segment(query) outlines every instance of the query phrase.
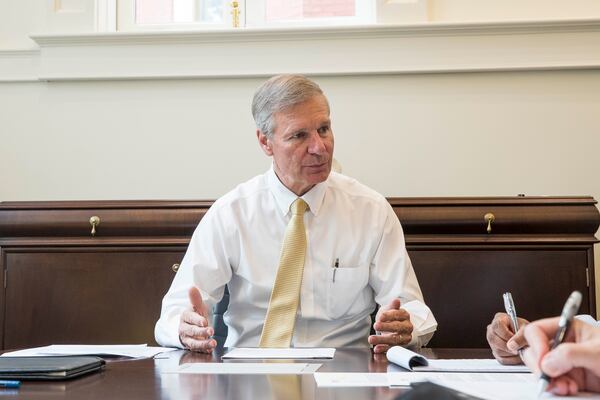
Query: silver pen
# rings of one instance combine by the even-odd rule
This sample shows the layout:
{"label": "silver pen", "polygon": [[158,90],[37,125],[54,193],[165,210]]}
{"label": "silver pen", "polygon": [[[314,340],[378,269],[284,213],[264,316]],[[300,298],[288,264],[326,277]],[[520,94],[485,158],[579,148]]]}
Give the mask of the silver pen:
{"label": "silver pen", "polygon": [[[511,292],[505,292],[503,295],[504,304],[506,312],[509,315],[514,333],[515,335],[519,329],[519,325],[516,310],[512,296]],[[519,349],[518,352],[519,355],[522,359],[522,349]]]}
{"label": "silver pen", "polygon": [[[564,339],[567,331],[574,317],[578,312],[582,299],[582,294],[578,291],[573,291],[567,300],[564,306],[559,320],[558,327],[553,343],[551,345],[551,350],[555,349]],[[543,372],[539,381],[539,388],[538,395],[541,395],[546,390],[551,378]]]}
{"label": "silver pen", "polygon": [[511,293],[506,291],[503,295],[504,304],[506,312],[509,316],[511,320],[514,333],[515,333],[515,335],[519,328],[519,325],[517,317],[516,311]]}

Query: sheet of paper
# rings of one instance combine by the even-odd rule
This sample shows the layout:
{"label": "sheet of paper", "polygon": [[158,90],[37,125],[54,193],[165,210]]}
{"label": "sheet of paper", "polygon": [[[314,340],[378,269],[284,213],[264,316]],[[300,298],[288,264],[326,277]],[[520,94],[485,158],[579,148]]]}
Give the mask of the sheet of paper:
{"label": "sheet of paper", "polygon": [[44,356],[79,355],[119,356],[135,358],[148,358],[160,353],[177,350],[173,348],[157,347],[152,347],[145,344],[138,345],[53,345],[27,349],[5,353],[1,356],[8,357]]}
{"label": "sheet of paper", "polygon": [[581,314],[583,315],[578,315],[574,318],[576,318],[588,324],[595,326],[600,327],[600,321],[598,321],[588,314]]}
{"label": "sheet of paper", "polygon": [[182,364],[173,369],[165,369],[160,373],[189,374],[291,374],[295,375],[302,374],[313,374],[323,364],[309,363],[245,363],[226,362],[224,363],[188,363]]}
{"label": "sheet of paper", "polygon": [[427,359],[421,355],[403,347],[399,346],[393,346],[387,353],[387,359],[400,367],[414,371],[428,371],[432,372],[436,371],[445,372],[517,372],[530,373],[529,369],[523,365],[511,366],[507,365],[503,365],[494,359]]}
{"label": "sheet of paper", "polygon": [[323,373],[315,372],[314,377],[316,382],[319,387],[384,387],[389,386],[387,375],[386,373]]}
{"label": "sheet of paper", "polygon": [[234,348],[226,354],[221,357],[224,359],[332,359],[334,356],[335,348]]}
{"label": "sheet of paper", "polygon": [[547,392],[538,397],[538,383],[536,378],[532,375],[525,379],[528,375],[520,374],[521,380],[516,377],[512,377],[507,380],[509,374],[493,374],[495,375],[501,375],[491,380],[484,381],[476,379],[483,374],[478,374],[467,381],[456,380],[446,377],[442,379],[434,378],[432,381],[439,384],[485,400],[534,400],[540,398],[573,398],[600,399],[600,394],[580,393],[576,396],[565,397],[559,396],[554,396]]}
{"label": "sheet of paper", "polygon": [[428,359],[428,366],[415,366],[412,371],[446,371],[469,372],[514,372],[531,373],[528,367],[524,365],[503,365],[494,359]]}
{"label": "sheet of paper", "polygon": [[455,383],[462,385],[469,385],[474,382],[495,383],[531,383],[536,384],[537,380],[533,374],[511,373],[490,373],[480,372],[474,373],[452,372],[388,372],[388,381],[390,386],[408,386],[414,382],[419,382],[429,380],[439,384],[446,382]]}

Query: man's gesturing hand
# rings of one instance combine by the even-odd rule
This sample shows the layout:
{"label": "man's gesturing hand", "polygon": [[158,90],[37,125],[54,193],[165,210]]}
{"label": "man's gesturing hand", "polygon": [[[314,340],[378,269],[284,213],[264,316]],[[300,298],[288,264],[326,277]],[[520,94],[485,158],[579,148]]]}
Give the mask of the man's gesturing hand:
{"label": "man's gesturing hand", "polygon": [[190,302],[192,307],[181,314],[179,329],[179,337],[181,342],[185,348],[195,351],[207,353],[211,353],[216,346],[216,341],[210,337],[214,334],[214,329],[209,326],[207,309],[203,302],[199,290],[195,287],[191,287],[188,293]]}
{"label": "man's gesturing hand", "polygon": [[405,310],[400,308],[400,299],[394,299],[390,304],[380,309],[377,316],[374,326],[375,331],[381,333],[377,335],[370,335],[368,339],[369,343],[374,346],[373,353],[385,353],[391,347],[397,345],[406,345],[411,342],[413,327],[411,322],[409,313]]}

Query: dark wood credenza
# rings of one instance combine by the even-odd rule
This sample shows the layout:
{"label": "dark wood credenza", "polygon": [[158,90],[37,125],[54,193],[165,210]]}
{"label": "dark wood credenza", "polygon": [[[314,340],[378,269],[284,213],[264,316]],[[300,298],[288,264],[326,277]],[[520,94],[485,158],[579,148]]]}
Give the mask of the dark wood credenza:
{"label": "dark wood credenza", "polygon": [[[168,288],[196,225],[213,201],[73,201],[69,202],[0,202],[0,266],[4,272],[0,277],[0,344],[7,349],[62,343],[154,343],[153,329],[160,312],[161,301]],[[484,197],[478,198],[388,198],[404,227],[408,249],[426,301],[436,316],[440,326],[429,346],[465,348],[486,346],[485,329],[495,312],[503,310],[501,293],[511,290],[520,315],[532,319],[559,314],[567,295],[576,288],[584,294],[580,312],[596,316],[593,249],[600,220],[595,200],[590,197]],[[90,219],[94,215],[100,219],[95,236],[91,235]],[[489,234],[484,215],[494,215]]]}

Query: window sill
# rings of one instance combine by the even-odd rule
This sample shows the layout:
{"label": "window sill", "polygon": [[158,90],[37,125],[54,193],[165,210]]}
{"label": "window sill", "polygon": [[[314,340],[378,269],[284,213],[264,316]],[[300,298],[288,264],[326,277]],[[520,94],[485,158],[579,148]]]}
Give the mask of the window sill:
{"label": "window sill", "polygon": [[[311,75],[352,75],[530,70],[600,68],[600,19],[582,20],[528,21],[521,22],[390,25],[312,28],[260,29],[233,29],[209,31],[115,33],[64,35],[33,35],[32,39],[39,45],[39,52],[29,50],[23,54],[27,59],[28,70],[17,74],[19,57],[12,52],[0,52],[0,81],[21,80],[45,80],[162,79],[244,77],[260,77],[289,72]],[[10,72],[11,61],[17,69]]]}

